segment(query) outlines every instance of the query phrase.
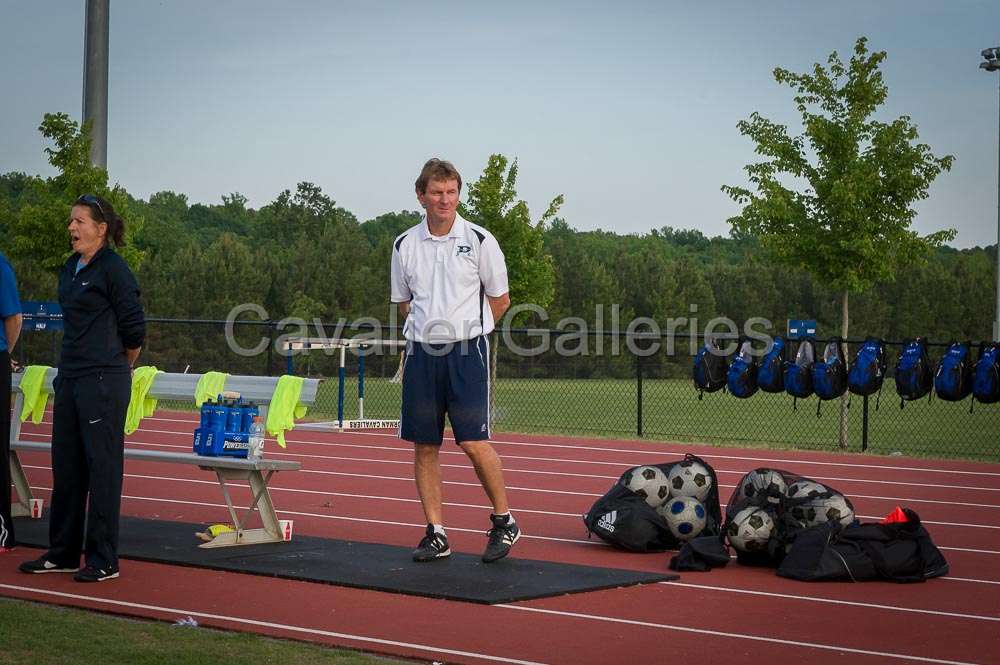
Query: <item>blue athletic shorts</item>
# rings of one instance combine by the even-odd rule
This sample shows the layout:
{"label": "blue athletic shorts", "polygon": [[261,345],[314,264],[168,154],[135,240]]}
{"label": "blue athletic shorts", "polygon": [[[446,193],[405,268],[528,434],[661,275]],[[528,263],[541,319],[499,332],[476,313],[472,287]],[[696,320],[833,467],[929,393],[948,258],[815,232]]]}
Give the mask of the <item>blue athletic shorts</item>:
{"label": "blue athletic shorts", "polygon": [[408,343],[404,363],[402,394],[402,405],[399,436],[404,440],[424,444],[442,444],[446,412],[457,442],[487,440],[490,436],[489,409],[489,348],[487,339],[482,335],[467,341],[448,344]]}

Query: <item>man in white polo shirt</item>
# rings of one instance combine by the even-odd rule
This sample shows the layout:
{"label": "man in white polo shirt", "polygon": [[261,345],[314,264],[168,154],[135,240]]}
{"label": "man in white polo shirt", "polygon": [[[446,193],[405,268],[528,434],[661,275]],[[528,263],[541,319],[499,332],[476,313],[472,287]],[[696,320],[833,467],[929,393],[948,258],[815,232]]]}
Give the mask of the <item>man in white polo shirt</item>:
{"label": "man in white polo shirt", "polygon": [[404,369],[400,437],[415,444],[414,476],[427,523],[426,534],[413,554],[414,561],[430,561],[451,555],[443,524],[441,472],[439,454],[447,412],[456,441],[470,459],[493,508],[488,544],[481,559],[489,563],[505,557],[521,534],[509,510],[500,459],[488,441],[490,435],[489,402],[489,349],[487,337],[510,304],[505,258],[494,236],[483,228],[465,220],[457,214],[462,178],[450,162],[432,158],[425,164],[415,184],[417,197],[425,212],[424,220],[395,239],[391,259],[391,297],[405,317],[404,336],[408,340]]}

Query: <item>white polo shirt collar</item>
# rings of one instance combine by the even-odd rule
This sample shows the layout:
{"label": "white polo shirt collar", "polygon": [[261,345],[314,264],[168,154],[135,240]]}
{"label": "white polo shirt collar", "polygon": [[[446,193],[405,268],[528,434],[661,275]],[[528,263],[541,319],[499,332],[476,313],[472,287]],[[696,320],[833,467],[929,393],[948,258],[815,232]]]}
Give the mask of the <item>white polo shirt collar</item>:
{"label": "white polo shirt collar", "polygon": [[430,232],[426,214],[424,216],[421,222],[418,233],[420,241],[427,240],[434,240],[440,242],[450,239],[464,238],[466,234],[466,220],[456,213],[456,216],[449,233],[443,236],[435,236]]}

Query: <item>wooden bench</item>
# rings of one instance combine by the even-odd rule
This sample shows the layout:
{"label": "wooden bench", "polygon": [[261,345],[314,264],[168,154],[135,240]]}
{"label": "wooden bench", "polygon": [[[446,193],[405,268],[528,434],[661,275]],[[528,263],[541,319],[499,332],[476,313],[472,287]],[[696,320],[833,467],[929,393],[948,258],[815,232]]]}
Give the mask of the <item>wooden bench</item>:
{"label": "wooden bench", "polygon": [[[219,547],[283,541],[284,537],[268,488],[272,476],[278,471],[301,469],[298,461],[266,459],[251,460],[231,457],[212,457],[196,455],[192,452],[171,452],[125,447],[124,456],[128,459],[196,465],[202,469],[215,472],[224,496],[235,530],[218,535],[200,547]],[[32,492],[18,455],[18,451],[51,452],[51,443],[20,441],[21,426],[20,415],[24,400],[20,387],[21,374],[14,374],[13,379],[14,406],[11,424],[10,470],[18,501],[12,508],[13,516],[32,516]],[[225,390],[240,393],[244,399],[258,403],[261,417],[266,421],[267,408],[279,378],[233,375],[226,380]],[[156,376],[148,395],[160,400],[193,401],[200,374],[163,373]],[[252,500],[241,520],[226,484],[229,479],[247,481],[252,494]],[[299,401],[307,407],[315,404],[321,379],[305,379]],[[248,529],[246,525],[255,511],[259,514],[263,528]],[[45,388],[51,394],[53,381],[57,373],[54,368],[46,373]]]}

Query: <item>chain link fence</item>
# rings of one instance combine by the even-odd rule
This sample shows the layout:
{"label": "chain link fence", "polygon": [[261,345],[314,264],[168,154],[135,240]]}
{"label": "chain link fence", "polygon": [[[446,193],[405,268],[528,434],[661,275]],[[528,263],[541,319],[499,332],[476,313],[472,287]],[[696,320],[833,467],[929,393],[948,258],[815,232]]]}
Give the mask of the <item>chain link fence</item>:
{"label": "chain link fence", "polygon": [[[495,380],[491,392],[494,428],[498,431],[619,437],[729,445],[840,451],[840,401],[820,402],[815,396],[800,401],[783,394],[757,393],[743,400],[724,392],[700,395],[690,378],[694,355],[702,341],[700,336],[680,335],[674,339],[650,335],[602,334],[545,330],[517,330],[491,336]],[[869,398],[850,397],[847,412],[847,451],[1000,461],[1000,404],[973,404],[971,398],[955,403],[931,397],[902,405],[895,390],[893,368],[903,343],[888,342],[889,373],[880,393]],[[309,417],[321,422],[338,418],[340,351],[324,349],[286,356],[278,346],[283,334],[273,322],[238,323],[227,342],[225,322],[149,319],[147,344],[140,361],[166,371],[200,373],[213,370],[233,373],[278,375],[291,369],[295,374],[326,379]],[[361,356],[353,349],[344,354],[344,418],[398,419],[401,398],[400,355],[396,348],[375,345]],[[59,333],[26,333],[18,350],[23,363],[56,365]],[[940,357],[946,344],[929,344],[932,363]],[[847,345],[852,359],[860,340]],[[364,400],[359,400],[362,362]],[[399,334],[387,329],[381,332],[387,339]],[[238,354],[231,342],[252,353]],[[169,405],[193,409],[193,405]]]}

